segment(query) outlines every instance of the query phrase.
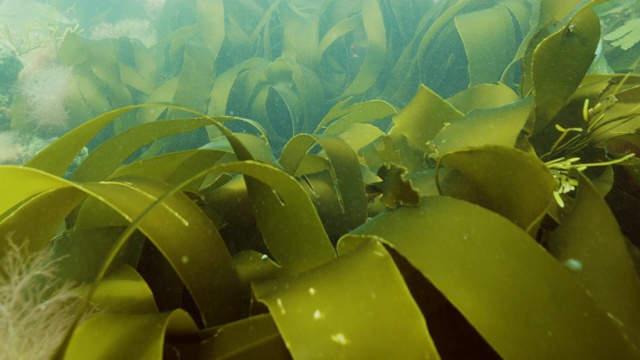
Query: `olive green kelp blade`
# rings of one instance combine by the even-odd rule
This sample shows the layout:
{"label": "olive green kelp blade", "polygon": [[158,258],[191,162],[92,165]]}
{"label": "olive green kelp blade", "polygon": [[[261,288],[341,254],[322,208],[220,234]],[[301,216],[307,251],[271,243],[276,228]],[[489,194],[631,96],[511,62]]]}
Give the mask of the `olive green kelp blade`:
{"label": "olive green kelp blade", "polygon": [[580,173],[576,173],[579,180],[578,193],[571,211],[556,230],[551,235],[549,242],[549,251],[563,263],[589,291],[607,313],[637,344],[640,340],[640,283],[627,247],[626,240],[620,230],[615,218],[604,200],[590,181]]}
{"label": "olive green kelp blade", "polygon": [[427,87],[422,85],[406,107],[401,110],[393,119],[394,122],[399,129],[413,144],[417,148],[427,153],[431,152],[430,144],[440,130],[447,124],[460,118],[464,115],[432,90]]}
{"label": "olive green kelp blade", "polygon": [[467,147],[487,145],[498,145],[512,147],[516,145],[522,131],[531,115],[534,105],[532,98],[527,97],[501,107],[486,109],[477,109],[470,112],[461,118],[454,120],[440,131],[433,139],[432,145],[437,149],[437,153],[441,154]]}
{"label": "olive green kelp blade", "polygon": [[531,63],[531,70],[538,118],[535,129],[540,130],[557,114],[580,84],[594,58],[600,34],[598,17],[589,6],[580,11],[564,26],[542,41],[535,49]]}
{"label": "olive green kelp blade", "polygon": [[182,335],[196,332],[197,328],[194,322],[184,310],[178,309],[170,312],[141,314],[102,313],[94,315],[79,326],[74,333],[64,358],[66,360],[76,360],[96,358],[98,353],[100,359],[139,359],[158,360],[163,359],[164,343],[165,336],[171,336]]}
{"label": "olive green kelp blade", "polygon": [[512,148],[496,146],[485,146],[477,148],[470,148],[452,152],[442,156],[442,165],[458,170],[449,173],[439,183],[443,194],[473,202],[496,212],[515,223],[534,237],[537,231],[537,225],[549,206],[556,183],[549,171],[541,161],[534,155]]}
{"label": "olive green kelp blade", "polygon": [[270,313],[261,315],[252,316],[217,328],[214,336],[202,342],[198,350],[198,359],[233,360],[260,360],[267,359],[271,360],[284,359],[291,359],[291,355],[287,349]]}
{"label": "olive green kelp blade", "polygon": [[640,355],[610,317],[569,272],[522,230],[506,219],[485,209],[461,200],[440,196],[423,198],[418,208],[401,208],[383,213],[356,230],[355,233],[377,235],[393,247],[424,275],[466,318],[493,348],[505,359],[601,359],[605,358],[638,359]]}
{"label": "olive green kelp blade", "polygon": [[267,305],[293,357],[300,359],[342,358],[347,359],[395,358],[402,359],[439,359],[428,333],[425,322],[390,255],[381,244],[366,237],[357,236],[364,244],[348,253],[344,253],[336,260],[294,277],[287,277],[255,284],[254,289],[257,298]]}

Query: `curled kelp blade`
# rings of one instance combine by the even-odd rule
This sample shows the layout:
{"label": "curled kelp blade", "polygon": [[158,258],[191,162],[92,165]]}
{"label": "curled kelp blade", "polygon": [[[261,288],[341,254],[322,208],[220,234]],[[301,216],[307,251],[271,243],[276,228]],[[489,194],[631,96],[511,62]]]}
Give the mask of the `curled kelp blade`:
{"label": "curled kelp blade", "polygon": [[287,277],[255,283],[253,288],[257,298],[267,306],[291,354],[296,358],[320,358],[324,356],[349,358],[384,357],[420,358],[439,359],[438,355],[429,336],[424,319],[421,315],[390,255],[380,243],[367,237],[357,236],[364,244],[354,249],[345,249],[336,260],[295,277]]}
{"label": "curled kelp blade", "polygon": [[570,212],[556,230],[552,232],[549,242],[549,251],[564,265],[569,269],[620,328],[622,332],[629,335],[631,340],[637,343],[640,338],[640,282],[627,246],[627,240],[620,231],[618,223],[604,200],[592,182],[581,173],[575,173],[579,180],[578,192]]}
{"label": "curled kelp blade", "polygon": [[544,358],[562,356],[570,358],[596,358],[612,356],[620,358],[639,358],[640,354],[626,335],[620,331],[615,322],[569,271],[541,247],[524,231],[503,217],[476,205],[448,197],[424,197],[419,207],[405,207],[382,213],[358,229],[353,233],[379,236],[403,256],[453,304],[488,343],[504,358]]}
{"label": "curled kelp blade", "polygon": [[441,164],[456,171],[448,173],[446,177],[441,180],[437,177],[442,194],[466,200],[475,203],[500,214],[531,234],[535,238],[538,226],[552,200],[552,196],[556,186],[556,182],[547,168],[535,155],[512,148],[488,145],[483,147],[462,149],[443,155],[441,159]]}
{"label": "curled kelp blade", "polygon": [[170,312],[138,314],[106,313],[96,314],[81,324],[74,333],[63,359],[76,359],[91,358],[99,354],[102,359],[119,359],[132,357],[140,359],[162,359],[165,351],[165,337],[183,335],[196,332],[197,328],[194,322],[184,310],[178,309]]}

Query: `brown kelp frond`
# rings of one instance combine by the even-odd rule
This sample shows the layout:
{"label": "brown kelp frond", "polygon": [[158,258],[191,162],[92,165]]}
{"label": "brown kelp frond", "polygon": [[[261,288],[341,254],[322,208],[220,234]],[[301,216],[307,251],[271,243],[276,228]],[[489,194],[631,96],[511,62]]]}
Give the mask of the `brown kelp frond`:
{"label": "brown kelp frond", "polygon": [[56,261],[50,259],[48,251],[29,253],[24,242],[19,244],[14,241],[9,233],[8,238],[9,249],[0,261],[0,339],[0,353],[4,359],[47,359],[59,343],[77,308],[78,301],[76,295],[71,292],[69,283],[59,288],[55,281]]}

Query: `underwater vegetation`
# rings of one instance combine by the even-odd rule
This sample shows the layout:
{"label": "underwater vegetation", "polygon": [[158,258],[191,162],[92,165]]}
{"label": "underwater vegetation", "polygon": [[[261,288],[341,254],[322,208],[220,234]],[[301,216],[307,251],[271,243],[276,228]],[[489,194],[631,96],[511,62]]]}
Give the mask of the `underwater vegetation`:
{"label": "underwater vegetation", "polygon": [[[387,0],[335,1],[190,1],[189,5],[169,0],[151,16],[145,12],[150,2],[115,1],[113,7],[95,9],[78,5],[79,24],[66,31],[56,49],[58,73],[68,77],[63,95],[64,121],[42,119],[34,130],[33,97],[23,90],[12,100],[10,130],[20,133],[35,131],[44,136],[57,126],[69,129],[22,165],[0,165],[0,258],[26,265],[0,267],[1,324],[7,322],[5,304],[34,289],[38,294],[21,300],[29,321],[14,326],[22,330],[31,326],[59,337],[39,336],[42,359],[291,359],[339,358],[458,359],[640,359],[640,160],[640,80],[637,63],[624,58],[640,46],[624,28],[630,21],[618,10],[629,2],[526,0],[465,1]],[[98,33],[87,24],[100,23],[100,32],[125,24],[113,13],[129,6],[137,18],[150,17],[144,36],[149,45],[119,28],[114,39]],[[51,301],[54,312],[38,312],[41,301]]]}

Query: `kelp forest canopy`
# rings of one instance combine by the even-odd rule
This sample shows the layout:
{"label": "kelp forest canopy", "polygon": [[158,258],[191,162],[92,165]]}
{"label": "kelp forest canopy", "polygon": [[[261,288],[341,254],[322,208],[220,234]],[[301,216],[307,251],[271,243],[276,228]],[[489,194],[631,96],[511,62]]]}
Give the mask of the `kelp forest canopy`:
{"label": "kelp forest canopy", "polygon": [[[0,45],[0,216],[0,304],[7,309],[0,317],[0,328],[18,329],[0,352],[21,356],[36,348],[52,359],[290,359],[343,358],[640,359],[640,30],[640,0],[321,0],[137,0],[85,1],[59,0],[14,2],[0,0],[0,14],[14,14],[3,23]],[[39,271],[36,277],[14,269],[32,261]]]}

